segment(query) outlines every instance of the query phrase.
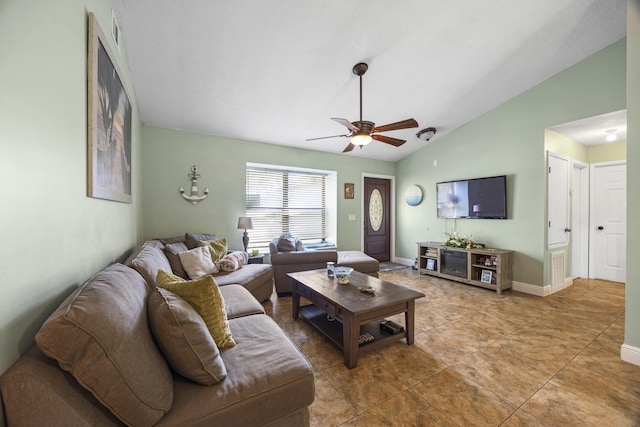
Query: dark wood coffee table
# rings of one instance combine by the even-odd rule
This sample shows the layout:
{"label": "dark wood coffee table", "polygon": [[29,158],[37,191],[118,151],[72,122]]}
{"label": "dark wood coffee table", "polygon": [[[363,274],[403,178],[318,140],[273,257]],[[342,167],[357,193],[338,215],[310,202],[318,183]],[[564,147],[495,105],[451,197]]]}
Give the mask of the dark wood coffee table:
{"label": "dark wood coffee table", "polygon": [[[343,285],[337,283],[336,279],[327,276],[326,269],[287,273],[293,281],[292,292],[292,315],[295,320],[300,314],[322,333],[343,350],[345,365],[350,369],[356,367],[359,353],[374,350],[389,343],[405,338],[408,345],[412,345],[414,341],[414,324],[415,300],[424,297],[422,293],[354,271],[351,275],[349,284]],[[404,332],[392,334],[380,329],[380,323],[386,317],[405,312]],[[365,331],[376,337],[373,341],[359,345],[358,338]],[[372,286],[375,290],[375,294],[363,293],[358,288],[364,286]],[[300,297],[310,300],[311,304],[300,306]]]}

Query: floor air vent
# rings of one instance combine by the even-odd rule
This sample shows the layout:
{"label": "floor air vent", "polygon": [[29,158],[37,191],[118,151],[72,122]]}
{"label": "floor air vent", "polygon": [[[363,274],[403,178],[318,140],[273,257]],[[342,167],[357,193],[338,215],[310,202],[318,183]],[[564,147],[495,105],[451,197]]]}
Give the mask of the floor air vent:
{"label": "floor air vent", "polygon": [[565,285],[565,251],[557,251],[551,253],[551,286],[552,290],[557,290],[563,288]]}

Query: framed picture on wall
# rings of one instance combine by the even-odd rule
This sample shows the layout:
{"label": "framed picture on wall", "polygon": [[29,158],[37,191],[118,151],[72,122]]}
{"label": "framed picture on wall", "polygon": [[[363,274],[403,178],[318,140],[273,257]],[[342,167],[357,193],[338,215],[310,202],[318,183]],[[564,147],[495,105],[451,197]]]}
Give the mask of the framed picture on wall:
{"label": "framed picture on wall", "polygon": [[491,283],[492,277],[492,271],[488,270],[482,270],[481,278],[481,282],[486,283]]}
{"label": "framed picture on wall", "polygon": [[344,186],[344,198],[347,199],[354,199],[354,184],[352,183],[345,183]]}
{"label": "framed picture on wall", "polygon": [[132,202],[131,181],[132,109],[130,101],[121,78],[122,74],[110,46],[93,13],[89,13],[88,74],[88,138],[87,195],[91,197],[128,203]]}

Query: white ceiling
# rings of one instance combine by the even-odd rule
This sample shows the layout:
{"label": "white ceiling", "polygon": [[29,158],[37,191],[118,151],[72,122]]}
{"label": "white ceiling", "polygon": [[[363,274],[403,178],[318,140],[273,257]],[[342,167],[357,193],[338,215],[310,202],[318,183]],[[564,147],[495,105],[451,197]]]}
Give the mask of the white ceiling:
{"label": "white ceiling", "polygon": [[230,0],[113,0],[143,122],[155,126],[339,153],[349,143],[345,137],[308,142],[304,139],[346,133],[344,127],[329,118],[334,117],[359,120],[359,84],[351,68],[360,61],[370,65],[363,79],[363,119],[381,125],[409,118],[417,119],[419,128],[384,133],[408,141],[399,149],[377,141],[345,155],[395,161],[401,159],[428,144],[414,135],[418,130],[432,126],[439,129],[434,140],[625,36],[627,0],[458,0],[407,0],[400,2],[376,0]]}
{"label": "white ceiling", "polygon": [[550,127],[550,129],[583,144],[588,146],[605,144],[614,141],[606,141],[610,133],[616,136],[615,142],[627,141],[627,110],[622,110],[601,115],[583,119]]}

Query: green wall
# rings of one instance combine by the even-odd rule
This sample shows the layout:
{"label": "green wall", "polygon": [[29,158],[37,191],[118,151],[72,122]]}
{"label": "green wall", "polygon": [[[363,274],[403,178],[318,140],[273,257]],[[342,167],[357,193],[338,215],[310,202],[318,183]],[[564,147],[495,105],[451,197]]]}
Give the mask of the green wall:
{"label": "green wall", "polygon": [[[416,242],[423,240],[443,241],[446,232],[456,229],[459,233],[471,235],[488,246],[515,250],[513,272],[515,281],[530,285],[543,286],[549,282],[549,270],[545,254],[546,195],[545,152],[545,129],[554,125],[619,110],[626,108],[626,41],[621,40],[459,128],[436,140],[412,155],[398,162],[397,186],[400,195],[413,183],[426,189],[424,202],[414,208],[402,203],[397,204],[396,256],[413,259],[416,255]],[[508,174],[508,220],[445,220],[436,218],[435,185],[438,181]]]}
{"label": "green wall", "polygon": [[[4,372],[33,342],[33,337],[45,319],[69,292],[95,273],[124,254],[141,238],[141,212],[140,126],[134,98],[133,137],[133,205],[86,198],[87,158],[87,53],[88,11],[94,11],[103,29],[110,28],[111,6],[107,0],[84,1],[80,0],[55,1],[1,0],[0,5],[0,148],[0,268],[4,280],[0,288],[0,372]],[[126,61],[120,57],[120,65],[127,71]]]}
{"label": "green wall", "polygon": [[[230,248],[242,249],[241,231],[236,229],[238,217],[245,214],[245,167],[247,162],[337,171],[337,213],[338,247],[342,250],[360,250],[362,237],[361,226],[362,174],[396,175],[396,162],[361,159],[346,155],[329,153],[178,131],[147,126],[143,126],[143,180],[145,184],[143,208],[145,213],[144,228],[144,238],[163,237],[183,234],[187,231],[198,232],[211,232],[228,239]],[[178,191],[181,186],[190,191],[190,182],[187,176],[195,163],[201,176],[198,182],[199,194],[208,186],[210,192],[207,199],[194,206],[182,199]],[[343,192],[344,183],[355,183],[355,199],[344,199]],[[350,213],[356,215],[356,221],[347,219]]]}
{"label": "green wall", "polygon": [[637,76],[640,76],[640,0],[629,0],[627,16],[627,119],[627,263],[627,270],[625,324],[625,344],[635,348],[635,363],[640,365],[640,299],[640,253],[640,247],[637,243],[640,236],[640,222],[636,220],[640,215],[640,198],[637,185],[640,181],[640,80]]}

